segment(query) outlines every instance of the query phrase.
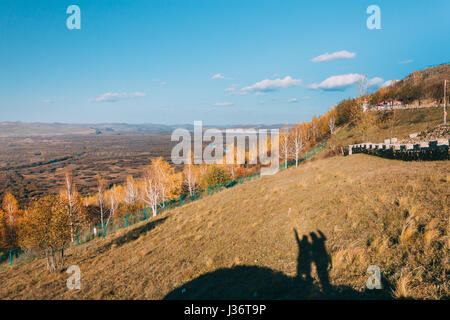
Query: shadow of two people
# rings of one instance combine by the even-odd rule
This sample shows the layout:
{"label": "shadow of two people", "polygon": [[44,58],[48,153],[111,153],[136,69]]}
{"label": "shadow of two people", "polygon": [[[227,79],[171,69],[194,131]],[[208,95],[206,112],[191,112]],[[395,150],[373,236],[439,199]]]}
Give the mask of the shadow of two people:
{"label": "shadow of two people", "polygon": [[[327,239],[321,231],[309,233],[309,238],[305,235],[300,239],[296,230],[294,229],[298,249],[297,268],[297,274],[293,277],[288,276],[281,272],[264,267],[252,266],[240,266],[219,269],[201,276],[186,283],[167,294],[163,299],[172,300],[184,299],[191,300],[201,300],[210,299],[214,300],[229,299],[243,300],[250,299],[266,299],[270,300],[281,299],[387,299],[391,297],[383,290],[371,290],[367,292],[360,292],[346,286],[331,286],[329,278],[329,271],[332,267],[332,260],[327,251],[325,243]],[[312,267],[314,263],[319,284],[316,284],[312,275]]]}
{"label": "shadow of two people", "polygon": [[332,260],[326,249],[325,243],[326,239],[325,235],[318,229],[319,236],[313,232],[310,233],[311,243],[305,234],[300,241],[297,231],[294,229],[296,239],[298,248],[297,269],[297,277],[303,280],[307,283],[312,283],[313,279],[311,275],[311,268],[312,264],[315,264],[318,278],[324,292],[328,292],[331,288],[328,271],[332,268]]}

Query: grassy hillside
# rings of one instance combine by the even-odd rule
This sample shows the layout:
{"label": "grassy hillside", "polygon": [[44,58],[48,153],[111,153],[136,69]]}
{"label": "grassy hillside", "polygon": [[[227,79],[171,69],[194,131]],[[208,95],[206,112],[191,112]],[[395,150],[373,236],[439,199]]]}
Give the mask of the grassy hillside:
{"label": "grassy hillside", "polygon": [[433,104],[436,103],[440,104],[443,103],[444,91],[444,80],[450,78],[450,64],[447,63],[436,66],[427,68],[419,71],[415,71],[403,79],[394,83],[388,87],[382,88],[370,95],[369,99],[372,103],[376,104],[381,101],[395,99],[400,100],[405,103],[421,104],[421,102],[425,102]]}
{"label": "grassy hillside", "polygon": [[[397,110],[397,121],[392,131],[392,137],[395,137],[399,139],[407,139],[409,134],[422,132],[435,127],[443,122],[443,108],[424,108],[422,109],[411,109]],[[350,144],[354,144],[364,142],[380,143],[391,137],[391,127],[388,123],[388,121],[383,121],[383,118],[392,116],[392,112],[380,111],[382,112],[376,112],[376,122],[369,130],[367,136],[367,141],[362,141],[361,135],[356,127],[348,125],[348,124],[338,128],[333,136],[329,140],[329,144],[333,146],[347,146]]]}
{"label": "grassy hillside", "polygon": [[[299,167],[243,184],[166,213],[148,224],[140,224],[106,239],[101,239],[68,251],[67,265],[77,264],[81,270],[82,290],[73,292],[66,288],[67,273],[47,274],[44,258],[10,269],[6,263],[0,265],[0,299],[161,299],[170,293],[169,297],[238,297],[242,298],[293,297],[321,297],[316,273],[313,269],[314,283],[299,294],[294,287],[297,271],[306,270],[295,236],[294,228],[300,237],[320,230],[327,238],[325,246],[332,259],[332,267],[328,274],[333,288],[346,288],[357,294],[366,285],[368,265],[379,265],[385,279],[385,293],[394,297],[433,298],[448,298],[450,293],[447,256],[450,245],[448,234],[448,162],[408,163],[363,155],[309,161]],[[340,298],[338,289],[334,294]]]}

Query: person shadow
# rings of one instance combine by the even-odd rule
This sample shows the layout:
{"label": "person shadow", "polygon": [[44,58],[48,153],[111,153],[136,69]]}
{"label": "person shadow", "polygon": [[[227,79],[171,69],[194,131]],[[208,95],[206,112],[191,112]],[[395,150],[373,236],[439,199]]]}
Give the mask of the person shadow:
{"label": "person shadow", "polygon": [[332,267],[332,260],[326,249],[325,242],[327,240],[324,234],[319,230],[317,231],[318,235],[314,232],[310,233],[311,242],[309,242],[308,238],[305,234],[300,241],[297,232],[294,228],[295,235],[299,250],[297,265],[297,276],[303,277],[307,282],[312,282],[311,271],[311,265],[315,264],[316,268],[316,272],[319,279],[319,282],[324,292],[331,292],[331,287],[329,279],[329,272]]}
{"label": "person shadow", "polygon": [[[258,300],[329,299],[391,299],[390,290],[369,290],[361,292],[347,286],[332,286],[329,277],[329,272],[332,267],[332,261],[325,244],[327,239],[321,231],[313,232],[300,238],[295,228],[294,233],[298,248],[297,265],[297,274],[292,277],[281,272],[264,267],[254,266],[237,266],[230,268],[222,268],[200,276],[174,289],[165,296],[163,300]],[[312,275],[312,266],[314,264],[317,278],[316,282]]]}

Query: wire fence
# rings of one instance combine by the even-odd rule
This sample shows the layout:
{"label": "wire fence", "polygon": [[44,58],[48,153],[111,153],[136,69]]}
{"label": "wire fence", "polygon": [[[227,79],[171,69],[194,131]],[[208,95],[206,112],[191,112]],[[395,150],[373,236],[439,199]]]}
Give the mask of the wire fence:
{"label": "wire fence", "polygon": [[[75,240],[70,246],[79,246],[87,243],[97,238],[105,238],[117,232],[115,231],[126,229],[133,225],[146,220],[147,222],[156,216],[174,208],[181,207],[188,204],[235,186],[261,178],[260,172],[249,175],[210,186],[204,189],[197,189],[190,193],[181,194],[179,197],[165,200],[160,203],[156,206],[156,214],[153,214],[152,209],[144,206],[143,208],[128,214],[121,216],[112,218],[102,224],[97,224],[75,231]],[[18,248],[7,251],[0,255],[0,264],[9,260],[10,267],[21,262],[28,262],[39,255],[35,252]],[[326,148],[326,142],[313,149],[302,158],[289,160],[284,162],[279,165],[279,171],[283,171],[297,165],[306,160],[311,158],[316,154]]]}

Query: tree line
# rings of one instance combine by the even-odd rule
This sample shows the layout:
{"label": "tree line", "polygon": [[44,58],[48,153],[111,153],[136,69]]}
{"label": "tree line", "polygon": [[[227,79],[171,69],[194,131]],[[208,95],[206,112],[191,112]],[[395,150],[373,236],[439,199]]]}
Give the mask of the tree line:
{"label": "tree line", "polygon": [[[2,200],[0,212],[0,252],[6,252],[13,249],[22,248],[34,251],[46,257],[48,271],[53,272],[64,269],[64,248],[76,241],[76,235],[79,230],[90,225],[100,223],[105,230],[112,219],[144,207],[150,207],[155,217],[158,204],[179,195],[187,192],[191,194],[199,188],[227,181],[231,178],[230,169],[216,164],[208,165],[198,165],[186,164],[181,172],[176,172],[174,167],[160,157],[151,160],[150,164],[143,171],[141,177],[137,178],[128,176],[122,185],[109,185],[105,177],[97,176],[96,192],[92,195],[83,196],[78,192],[72,171],[65,170],[63,187],[59,193],[46,195],[32,201],[25,208],[20,208],[17,200],[10,192],[6,192]],[[236,177],[245,175],[245,170],[240,167],[235,170]]]}

